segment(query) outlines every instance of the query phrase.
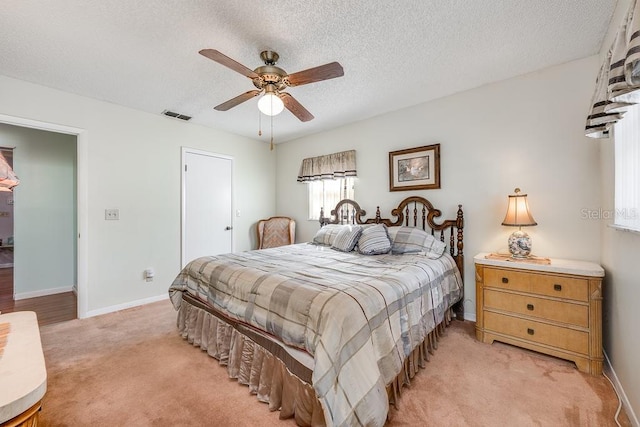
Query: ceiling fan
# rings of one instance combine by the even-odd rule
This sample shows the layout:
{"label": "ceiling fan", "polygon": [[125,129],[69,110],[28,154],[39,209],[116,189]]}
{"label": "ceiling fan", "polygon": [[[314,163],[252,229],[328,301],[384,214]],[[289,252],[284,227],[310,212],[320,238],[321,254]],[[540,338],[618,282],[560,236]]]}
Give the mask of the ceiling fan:
{"label": "ceiling fan", "polygon": [[[252,70],[214,49],[204,49],[198,52],[204,56],[229,68],[251,79],[257,89],[248,91],[216,106],[214,109],[220,111],[226,111],[252,98],[264,93],[259,103],[259,107],[265,114],[274,115],[279,113],[283,107],[287,109],[299,119],[304,122],[311,120],[315,117],[291,95],[282,91],[288,87],[298,86],[339,77],[345,75],[342,67],[337,61],[291,74],[287,74],[283,69],[275,65],[279,58],[277,53],[269,50],[261,52],[260,56],[265,65]],[[278,108],[274,103],[280,104]]]}

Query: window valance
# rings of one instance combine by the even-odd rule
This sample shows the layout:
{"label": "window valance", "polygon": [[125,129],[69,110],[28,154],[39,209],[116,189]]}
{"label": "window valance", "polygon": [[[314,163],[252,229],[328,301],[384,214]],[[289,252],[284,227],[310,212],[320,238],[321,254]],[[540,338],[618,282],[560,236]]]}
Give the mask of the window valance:
{"label": "window valance", "polygon": [[640,8],[637,0],[633,0],[623,22],[616,35],[614,43],[608,52],[597,79],[595,92],[592,99],[591,110],[587,118],[585,133],[588,137],[599,138],[608,137],[610,128],[621,118],[628,107],[640,101]]}
{"label": "window valance", "polygon": [[321,180],[330,180],[347,177],[357,177],[356,164],[356,150],[350,150],[348,151],[340,152],[326,155],[303,159],[297,179],[298,182],[305,182]]}

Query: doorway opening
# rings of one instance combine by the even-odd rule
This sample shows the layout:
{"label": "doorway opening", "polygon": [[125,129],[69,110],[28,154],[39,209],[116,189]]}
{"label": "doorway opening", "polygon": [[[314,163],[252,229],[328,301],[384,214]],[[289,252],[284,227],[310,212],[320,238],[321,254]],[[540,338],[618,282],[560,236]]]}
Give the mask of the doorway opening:
{"label": "doorway opening", "polygon": [[[13,247],[14,217],[13,219],[13,191],[0,191],[0,311],[8,311],[7,307],[13,307],[14,285],[13,262],[14,258]],[[0,147],[0,154],[4,160],[6,168],[11,171],[13,167],[13,148],[9,147]],[[10,176],[10,172],[6,173]]]}
{"label": "doorway opening", "polygon": [[[29,206],[28,213],[42,216],[46,214],[46,207],[51,207],[48,220],[52,227],[57,227],[57,219],[73,217],[73,224],[65,235],[67,259],[71,261],[56,264],[57,268],[63,264],[67,271],[67,278],[57,284],[51,279],[39,289],[33,285],[37,280],[27,279],[28,286],[20,286],[12,291],[13,310],[30,310],[55,313],[62,307],[74,313],[73,317],[86,317],[88,303],[86,258],[87,254],[87,193],[86,186],[88,150],[86,132],[82,129],[10,116],[0,115],[0,127],[10,127],[25,128],[51,135],[53,138],[63,136],[71,141],[73,155],[73,165],[68,160],[61,169],[72,169],[73,179],[61,185],[71,188],[72,198],[66,200],[68,207],[63,213],[52,207],[54,203],[44,194],[23,199],[27,205],[36,200],[40,206]],[[25,232],[21,238],[17,223],[14,239],[14,276],[18,276],[20,260],[29,262],[29,257],[39,252],[33,250],[25,252],[29,238],[34,238]],[[20,177],[20,169],[27,171],[27,167],[15,161],[22,161],[14,156],[15,171],[22,180],[23,188],[15,192],[14,209],[18,222],[28,220],[28,215],[22,215],[19,208],[23,194],[17,194],[21,190],[28,190],[24,178]],[[60,251],[61,242],[55,237],[40,234],[40,244],[50,243],[55,249],[48,251],[49,255]],[[49,152],[42,155],[38,161],[32,166],[39,167],[41,160],[51,156],[56,158],[48,160],[60,164],[59,155],[49,147]],[[66,319],[41,319],[39,314],[39,321],[49,323]],[[7,312],[6,299],[3,297],[4,307],[0,306],[0,311]],[[42,205],[45,205],[45,212],[39,212]],[[6,273],[7,279],[17,279]],[[2,271],[0,267],[0,283],[2,283]],[[44,274],[42,279],[46,281],[48,276]],[[19,238],[23,240],[24,246],[20,244]],[[2,205],[0,200],[0,212],[2,212]],[[71,267],[72,273],[68,272]]]}

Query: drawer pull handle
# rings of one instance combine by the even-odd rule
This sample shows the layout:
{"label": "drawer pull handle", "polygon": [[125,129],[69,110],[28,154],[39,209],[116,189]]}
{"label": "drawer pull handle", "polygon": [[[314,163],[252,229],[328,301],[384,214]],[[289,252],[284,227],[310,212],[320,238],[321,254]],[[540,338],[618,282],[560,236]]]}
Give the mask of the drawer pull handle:
{"label": "drawer pull handle", "polygon": [[527,308],[529,311],[533,311],[534,309],[534,305],[532,304],[527,304]]}
{"label": "drawer pull handle", "polygon": [[505,284],[509,282],[509,279],[507,277],[503,277],[502,279],[502,283],[506,283]]}
{"label": "drawer pull handle", "polygon": [[528,327],[527,332],[530,335],[534,335],[535,331],[533,329],[529,328]]}
{"label": "drawer pull handle", "polygon": [[562,291],[562,285],[558,284],[554,284],[554,290],[557,291]]}

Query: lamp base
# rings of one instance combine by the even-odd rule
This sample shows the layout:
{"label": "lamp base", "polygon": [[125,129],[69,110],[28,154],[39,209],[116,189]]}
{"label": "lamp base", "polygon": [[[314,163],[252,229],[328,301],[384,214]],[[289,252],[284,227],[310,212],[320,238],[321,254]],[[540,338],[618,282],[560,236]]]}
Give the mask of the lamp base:
{"label": "lamp base", "polygon": [[513,258],[526,258],[530,257],[532,244],[531,239],[527,233],[521,230],[517,230],[512,233],[509,238],[508,241],[509,250]]}

